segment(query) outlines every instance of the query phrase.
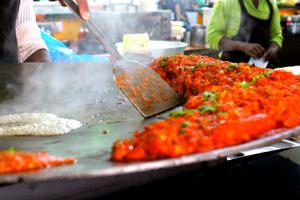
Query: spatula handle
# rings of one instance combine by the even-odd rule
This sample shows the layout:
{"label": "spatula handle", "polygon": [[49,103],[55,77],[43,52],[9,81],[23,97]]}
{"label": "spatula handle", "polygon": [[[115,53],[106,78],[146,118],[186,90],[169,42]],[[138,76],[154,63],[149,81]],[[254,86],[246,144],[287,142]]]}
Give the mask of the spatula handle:
{"label": "spatula handle", "polygon": [[81,17],[78,5],[72,0],[64,0],[64,2],[70,10],[78,16],[92,33],[94,34],[96,38],[103,46],[106,51],[112,56],[115,61],[119,61],[123,58],[122,57],[116,48],[114,43],[111,40],[102,30],[99,26],[97,26],[91,18],[87,19],[85,19]]}

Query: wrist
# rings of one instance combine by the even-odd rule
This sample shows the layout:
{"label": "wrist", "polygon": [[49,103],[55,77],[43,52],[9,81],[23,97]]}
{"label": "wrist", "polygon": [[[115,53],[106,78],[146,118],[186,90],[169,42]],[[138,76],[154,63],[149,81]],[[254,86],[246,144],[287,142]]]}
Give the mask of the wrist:
{"label": "wrist", "polygon": [[280,50],[280,46],[276,43],[274,42],[270,44],[269,49],[271,49],[277,52]]}

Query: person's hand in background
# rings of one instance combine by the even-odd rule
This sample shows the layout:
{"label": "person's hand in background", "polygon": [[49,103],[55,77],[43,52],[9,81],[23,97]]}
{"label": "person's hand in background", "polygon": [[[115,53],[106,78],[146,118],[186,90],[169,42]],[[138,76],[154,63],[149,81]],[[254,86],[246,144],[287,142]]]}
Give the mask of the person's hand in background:
{"label": "person's hand in background", "polygon": [[265,51],[265,50],[260,44],[254,43],[244,43],[242,48],[243,52],[249,56],[250,56],[256,59],[260,58],[264,55]]}
{"label": "person's hand in background", "polygon": [[260,58],[264,55],[265,51],[265,50],[260,44],[256,43],[249,43],[238,41],[232,40],[228,38],[224,37],[220,40],[219,47],[220,49],[224,51],[242,51],[249,56],[254,58],[256,59]]}
{"label": "person's hand in background", "polygon": [[[89,19],[89,9],[88,5],[87,0],[76,0],[77,3],[79,8],[79,12],[82,19],[87,20]],[[65,0],[49,0],[52,1],[59,1],[59,2],[62,6],[66,6],[65,2],[63,1]]]}
{"label": "person's hand in background", "polygon": [[275,43],[272,43],[268,49],[266,51],[263,56],[263,58],[267,61],[271,61],[277,59],[279,51],[280,51],[280,47]]}

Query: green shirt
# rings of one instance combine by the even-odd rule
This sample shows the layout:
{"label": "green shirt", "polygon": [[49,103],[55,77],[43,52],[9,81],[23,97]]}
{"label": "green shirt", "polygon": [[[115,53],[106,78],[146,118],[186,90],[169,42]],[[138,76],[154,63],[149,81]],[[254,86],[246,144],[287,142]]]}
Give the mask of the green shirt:
{"label": "green shirt", "polygon": [[[218,0],[214,5],[210,22],[207,29],[206,41],[210,48],[218,50],[220,40],[224,37],[232,38],[238,33],[240,25],[241,17],[241,8],[238,0]],[[281,27],[280,22],[280,18],[277,5],[275,1],[276,0],[272,0],[273,9],[273,13],[270,30],[270,42],[276,42],[281,48],[283,39]],[[269,18],[270,13],[270,9],[267,0],[259,0],[258,8],[255,7],[252,0],[243,0],[247,11],[250,15],[255,17],[261,19],[265,20]]]}

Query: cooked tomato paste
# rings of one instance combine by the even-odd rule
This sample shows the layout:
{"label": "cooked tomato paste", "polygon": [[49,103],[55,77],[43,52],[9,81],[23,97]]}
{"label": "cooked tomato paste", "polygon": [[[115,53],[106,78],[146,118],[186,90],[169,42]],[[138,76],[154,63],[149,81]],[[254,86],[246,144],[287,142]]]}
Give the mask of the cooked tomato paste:
{"label": "cooked tomato paste", "polygon": [[151,67],[165,79],[180,95],[184,96],[187,100],[183,110],[171,113],[167,119],[149,124],[140,132],[135,132],[133,138],[129,139],[116,141],[113,146],[112,155],[112,161],[127,161],[150,160],[177,157],[194,153],[207,151],[239,144],[263,137],[270,134],[269,130],[291,128],[300,124],[300,77],[287,72],[255,67],[245,63],[232,63],[218,60],[204,56],[192,55],[188,56],[182,55],[164,57],[156,60]]}
{"label": "cooked tomato paste", "polygon": [[24,171],[35,170],[49,167],[54,166],[69,164],[75,163],[75,159],[71,158],[62,158],[49,155],[44,152],[32,153],[34,152],[26,152],[10,150],[3,150],[5,151],[0,151],[0,174],[9,173],[20,172]]}

